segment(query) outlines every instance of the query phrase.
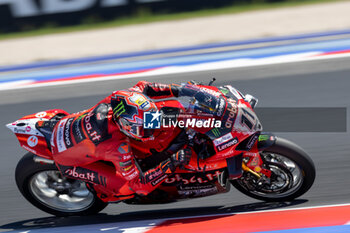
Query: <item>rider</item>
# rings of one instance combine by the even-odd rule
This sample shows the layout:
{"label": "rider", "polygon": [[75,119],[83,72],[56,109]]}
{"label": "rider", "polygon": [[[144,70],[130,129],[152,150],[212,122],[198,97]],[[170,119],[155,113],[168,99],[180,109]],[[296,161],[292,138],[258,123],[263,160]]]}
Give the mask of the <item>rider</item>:
{"label": "rider", "polygon": [[[187,141],[187,134],[182,132],[178,135],[172,135],[173,141],[162,149],[162,161],[146,171],[142,171],[136,160],[130,145],[134,140],[143,143],[154,141],[158,138],[152,131],[143,128],[143,112],[148,111],[155,111],[159,110],[151,99],[174,97],[178,97],[182,87],[175,84],[169,85],[140,81],[133,87],[126,90],[116,91],[101,101],[91,109],[69,115],[61,119],[55,127],[51,139],[51,147],[54,159],[63,175],[84,180],[89,183],[100,184],[96,187],[103,193],[108,193],[108,190],[112,190],[116,200],[131,198],[135,193],[139,195],[146,195],[155,189],[164,181],[168,174],[172,173],[177,167],[188,164],[192,151],[183,147]],[[115,170],[111,171],[109,164],[113,164]],[[100,195],[101,200],[109,195]],[[108,198],[104,201],[113,201]]]}

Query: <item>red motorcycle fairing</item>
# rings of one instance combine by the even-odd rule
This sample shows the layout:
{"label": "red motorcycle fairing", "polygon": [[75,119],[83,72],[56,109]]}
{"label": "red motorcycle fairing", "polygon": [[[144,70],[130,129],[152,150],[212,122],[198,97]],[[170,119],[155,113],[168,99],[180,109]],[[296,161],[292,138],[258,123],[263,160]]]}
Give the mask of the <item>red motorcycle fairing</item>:
{"label": "red motorcycle fairing", "polygon": [[208,171],[204,173],[193,172],[185,171],[182,173],[175,173],[169,176],[165,180],[158,188],[148,195],[143,197],[135,196],[135,198],[124,200],[125,203],[130,204],[154,204],[167,203],[179,201],[191,198],[203,197],[216,194],[229,192],[230,187],[225,176],[225,169],[217,169],[219,170]]}
{"label": "red motorcycle fairing", "polygon": [[[220,99],[219,107],[222,112],[216,115],[209,114],[200,116],[201,111],[191,112],[193,118],[206,119],[205,117],[213,118],[221,120],[223,124],[219,132],[212,132],[212,128],[203,128],[195,126],[188,128],[203,134],[207,134],[211,140],[212,146],[215,154],[208,158],[201,158],[193,149],[193,155],[188,165],[183,169],[177,168],[175,174],[168,177],[163,184],[159,186],[158,191],[161,190],[169,192],[173,191],[173,198],[182,198],[211,195],[220,192],[226,192],[227,190],[219,181],[219,176],[228,166],[227,159],[242,153],[235,151],[236,146],[255,132],[252,128],[245,129],[241,124],[246,122],[243,120],[238,121],[246,111],[241,109],[251,107],[241,98],[230,98],[226,96],[215,87],[199,87],[199,90],[209,97]],[[98,196],[103,200],[109,202],[131,198],[129,195],[123,196],[118,195],[118,193],[127,193],[132,195],[132,192],[128,192],[128,186],[114,182],[115,170],[111,167],[96,160],[84,165],[84,168],[80,167],[81,163],[77,157],[75,168],[71,163],[69,167],[59,167],[62,173],[70,178],[83,180],[93,185]],[[44,136],[35,127],[37,122],[41,120],[47,121],[59,113],[66,115],[68,114],[61,110],[51,110],[24,117],[19,120],[20,126],[17,121],[13,126],[13,131],[19,127],[27,127],[30,123],[22,121],[32,121],[31,127],[36,130],[36,135],[25,134],[24,138],[21,134],[17,135],[22,147],[36,154],[45,158],[52,159],[52,155]],[[162,127],[161,129],[155,129],[154,134],[159,136],[157,141],[151,141],[147,143],[134,141],[130,144],[136,156],[145,157],[150,155],[150,148],[160,151],[170,145],[171,141],[176,137],[181,130],[176,127],[166,128]],[[158,109],[167,108],[173,108],[178,109],[185,114],[189,113],[187,108],[178,100],[165,100],[156,103]],[[35,136],[38,140],[37,144],[31,142],[29,137]],[[171,181],[175,179],[175,183]]]}
{"label": "red motorcycle fairing", "polygon": [[[22,147],[39,156],[53,160],[55,158],[55,165],[30,153],[25,154],[16,167],[16,183],[24,197],[34,205],[46,212],[60,216],[64,216],[97,213],[107,205],[103,202],[117,202],[122,200],[129,204],[152,204],[177,201],[181,199],[206,196],[229,191],[229,181],[241,192],[251,197],[266,201],[290,201],[305,193],[313,184],[315,177],[315,169],[311,159],[301,148],[284,139],[276,139],[273,135],[261,133],[261,125],[252,108],[258,100],[251,96],[244,96],[237,90],[230,86],[216,87],[197,85],[191,83],[185,84],[180,88],[164,85],[140,83],[137,91],[143,91],[142,87],[148,85],[149,92],[157,98],[166,97],[178,97],[177,99],[157,102],[158,110],[174,115],[176,120],[180,112],[205,123],[206,117],[223,122],[221,126],[199,127],[206,123],[192,124],[188,127],[173,126],[147,130],[159,135],[159,140],[148,140],[138,143],[129,142],[125,135],[121,133],[117,125],[112,126],[119,133],[109,132],[116,137],[111,144],[94,143],[100,136],[93,128],[93,122],[88,110],[80,112],[84,118],[85,139],[90,138],[91,142],[83,147],[92,149],[92,153],[78,153],[69,149],[65,150],[66,161],[62,153],[58,159],[50,153],[48,146],[58,141],[53,137],[52,141],[48,141],[48,132],[54,128],[69,126],[73,123],[70,116],[63,118],[67,113],[61,110],[52,110],[27,116],[7,125],[16,135]],[[171,161],[162,162],[156,169],[150,169],[140,177],[141,167],[146,168],[152,167],[151,159],[137,160],[140,166],[136,166],[133,150],[138,155],[145,157],[165,149],[167,153],[159,153],[154,162],[161,161],[175,151],[184,145],[193,150],[189,164],[174,171],[167,166]],[[75,141],[80,141],[80,134],[72,131],[71,138],[64,138],[68,133],[62,131],[56,135],[68,148]],[[83,200],[72,212],[71,203],[76,204],[76,200]],[[100,102],[97,106],[110,102],[110,96]],[[105,118],[96,114],[96,123]],[[175,149],[165,148],[170,145],[181,145]],[[181,98],[190,98],[191,101],[181,102]],[[97,145],[101,149],[97,154],[94,150]],[[72,194],[72,200],[66,197],[67,193]],[[159,111],[153,118],[159,120]],[[80,193],[89,193],[85,198]],[[80,152],[84,148],[74,147]],[[78,194],[74,194],[79,185]],[[62,125],[56,124],[59,119]],[[42,194],[46,198],[39,198]],[[36,163],[44,161],[41,165]],[[67,177],[62,179],[61,175]]]}
{"label": "red motorcycle fairing", "polygon": [[[70,166],[58,165],[59,169],[63,175],[72,179],[76,179],[85,181],[88,187],[93,190],[99,198],[105,202],[116,202],[121,200],[128,199],[134,197],[135,193],[129,189],[131,188],[124,178],[118,178],[121,174],[116,173],[114,166],[109,165],[101,161],[96,161],[92,163],[87,164],[82,167],[76,166]],[[120,195],[121,192],[124,195]]]}
{"label": "red motorcycle fairing", "polygon": [[23,117],[12,123],[6,125],[16,136],[22,148],[32,153],[42,157],[48,159],[52,160],[52,155],[48,141],[51,139],[45,138],[44,134],[40,131],[38,129],[42,123],[49,121],[53,118],[58,115],[69,115],[66,111],[59,109],[53,109],[51,110],[43,111],[29,115]]}

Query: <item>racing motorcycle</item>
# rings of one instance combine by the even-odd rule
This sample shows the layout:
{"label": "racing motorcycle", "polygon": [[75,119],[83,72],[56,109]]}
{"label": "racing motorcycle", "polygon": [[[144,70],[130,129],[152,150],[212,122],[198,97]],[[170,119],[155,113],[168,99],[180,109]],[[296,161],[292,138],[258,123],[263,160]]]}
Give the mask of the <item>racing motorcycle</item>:
{"label": "racing motorcycle", "polygon": [[[161,113],[162,129],[170,128],[174,130],[183,127],[189,138],[188,146],[192,151],[192,157],[188,165],[179,168],[165,179],[158,188],[146,196],[135,195],[127,199],[114,201],[130,204],[152,204],[167,203],[187,199],[201,197],[228,192],[231,185],[246,195],[264,201],[290,201],[302,195],[310,189],[315,179],[315,168],[313,162],[303,149],[287,140],[262,131],[262,126],[254,110],[258,100],[251,95],[243,95],[240,91],[229,85],[218,87],[193,83],[186,86],[193,90],[194,94],[186,98],[159,100],[156,104]],[[50,148],[52,131],[57,122],[69,113],[59,109],[55,109],[28,115],[6,126],[15,133],[22,148],[28,151],[18,163],[15,174],[17,186],[24,197],[37,208],[57,216],[84,215],[98,213],[109,204],[100,199],[101,195],[96,187],[98,184],[89,182],[97,178],[98,174],[78,172],[78,168],[72,168],[70,176],[62,174],[56,166]],[[113,172],[113,165],[100,161],[95,164]],[[136,142],[131,148],[141,154],[145,143],[138,146]],[[142,165],[142,154],[137,161]],[[100,179],[101,186],[105,181]],[[156,122],[147,122],[151,124]]]}

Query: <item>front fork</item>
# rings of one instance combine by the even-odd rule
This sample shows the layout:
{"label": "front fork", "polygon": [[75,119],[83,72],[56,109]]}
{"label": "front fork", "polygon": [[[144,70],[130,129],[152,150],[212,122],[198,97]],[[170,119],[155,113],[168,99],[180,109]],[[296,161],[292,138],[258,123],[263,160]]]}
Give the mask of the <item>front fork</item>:
{"label": "front fork", "polygon": [[274,145],[276,139],[274,135],[270,133],[260,133],[260,132],[250,138],[255,141],[251,142],[246,145],[251,145],[243,154],[242,166],[242,170],[249,173],[253,174],[255,176],[260,179],[263,175],[267,177],[271,177],[271,172],[269,169],[265,169],[264,166],[264,161],[260,154],[260,152],[269,147],[273,145]]}

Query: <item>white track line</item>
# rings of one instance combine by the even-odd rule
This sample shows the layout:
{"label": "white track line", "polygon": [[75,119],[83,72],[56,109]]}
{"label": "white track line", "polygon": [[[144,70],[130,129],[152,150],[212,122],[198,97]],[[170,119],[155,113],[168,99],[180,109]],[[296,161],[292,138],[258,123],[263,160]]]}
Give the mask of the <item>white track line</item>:
{"label": "white track line", "polygon": [[322,205],[316,206],[302,207],[288,208],[282,209],[262,210],[255,211],[241,212],[219,213],[221,214],[200,215],[191,216],[183,217],[179,218],[179,217],[168,218],[162,219],[158,219],[160,220],[167,221],[165,220],[184,219],[201,218],[219,216],[223,216],[241,214],[239,215],[257,213],[264,213],[286,211],[300,210],[304,210],[320,208],[337,207],[350,206],[350,203],[343,203],[345,204],[340,204]]}
{"label": "white track line", "polygon": [[251,59],[239,59],[217,62],[213,62],[184,66],[175,66],[167,67],[143,73],[123,75],[116,75],[94,78],[73,80],[59,81],[44,83],[35,83],[31,84],[33,80],[25,80],[0,84],[0,90],[7,90],[20,89],[44,87],[53,86],[82,83],[106,81],[111,80],[128,79],[148,77],[159,75],[164,75],[175,74],[215,70],[249,67],[271,65],[289,63],[303,62],[307,61],[324,60],[341,58],[350,57],[350,53],[316,56],[322,53],[320,52],[308,52],[310,53],[305,53],[277,56],[271,58]]}

